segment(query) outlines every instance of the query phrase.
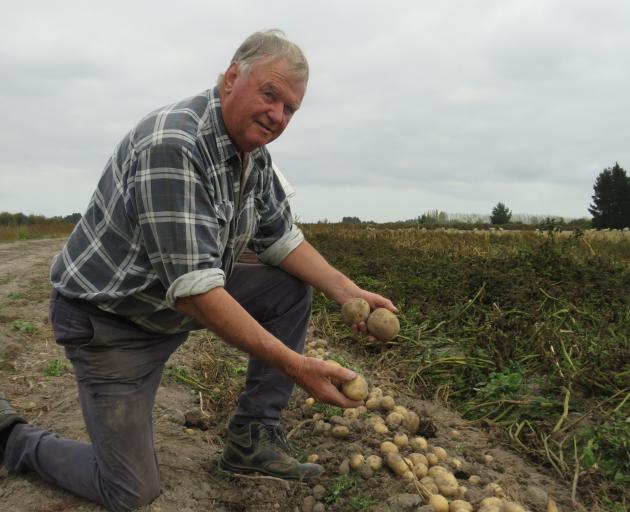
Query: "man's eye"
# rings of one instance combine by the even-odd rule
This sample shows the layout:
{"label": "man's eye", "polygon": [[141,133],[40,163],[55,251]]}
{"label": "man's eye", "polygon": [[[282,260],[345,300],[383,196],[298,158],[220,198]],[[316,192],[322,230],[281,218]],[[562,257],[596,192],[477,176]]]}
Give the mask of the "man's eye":
{"label": "man's eye", "polygon": [[275,97],[274,93],[271,91],[266,91],[262,94],[268,99],[273,100]]}

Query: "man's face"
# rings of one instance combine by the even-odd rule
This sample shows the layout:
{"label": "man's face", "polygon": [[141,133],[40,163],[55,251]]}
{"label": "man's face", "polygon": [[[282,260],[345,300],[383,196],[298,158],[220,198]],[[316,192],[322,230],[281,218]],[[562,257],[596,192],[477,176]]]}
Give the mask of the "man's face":
{"label": "man's face", "polygon": [[233,62],[225,73],[223,90],[221,95],[223,119],[230,137],[240,152],[249,152],[276,139],[284,130],[294,114],[300,106],[305,92],[305,83],[290,74],[286,60],[263,60],[252,67],[248,74],[239,73],[237,64]]}

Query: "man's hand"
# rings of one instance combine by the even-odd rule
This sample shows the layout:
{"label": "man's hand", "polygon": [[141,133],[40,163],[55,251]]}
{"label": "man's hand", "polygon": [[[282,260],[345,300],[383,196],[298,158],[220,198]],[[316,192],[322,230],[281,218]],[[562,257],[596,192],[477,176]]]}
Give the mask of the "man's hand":
{"label": "man's hand", "polygon": [[[383,307],[397,314],[397,309],[390,300],[382,296],[362,289],[346,276],[333,267],[305,240],[297,247],[280,263],[280,267],[289,273],[310,284],[321,291],[341,305],[351,298],[362,298],[366,300],[372,310]],[[367,327],[364,321],[351,327],[354,331],[367,334]],[[377,341],[374,337],[368,335],[368,341]]]}
{"label": "man's hand", "polygon": [[[370,306],[371,311],[378,308],[384,308],[394,313],[398,313],[398,310],[390,300],[380,295],[358,288],[353,291],[354,295],[348,298],[361,298],[367,301]],[[353,331],[367,335],[370,342],[375,342],[379,340],[368,333],[366,322],[359,322],[361,323],[351,325]]]}
{"label": "man's hand", "polygon": [[343,395],[332,382],[338,382],[342,383],[352,380],[356,377],[356,373],[347,369],[316,358],[302,356],[297,366],[286,372],[295,382],[314,398],[319,402],[330,404],[345,408],[353,408],[362,405],[362,401],[354,401],[349,399]]}

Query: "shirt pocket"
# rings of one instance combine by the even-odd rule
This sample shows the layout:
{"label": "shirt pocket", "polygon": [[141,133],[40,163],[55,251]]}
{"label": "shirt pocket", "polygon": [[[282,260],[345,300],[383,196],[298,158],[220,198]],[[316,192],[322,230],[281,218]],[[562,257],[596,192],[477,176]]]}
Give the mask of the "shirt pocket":
{"label": "shirt pocket", "polygon": [[234,215],[234,208],[233,203],[225,201],[224,202],[216,203],[214,207],[216,217],[218,225],[218,239],[221,245],[221,249],[225,249],[230,237],[232,220]]}

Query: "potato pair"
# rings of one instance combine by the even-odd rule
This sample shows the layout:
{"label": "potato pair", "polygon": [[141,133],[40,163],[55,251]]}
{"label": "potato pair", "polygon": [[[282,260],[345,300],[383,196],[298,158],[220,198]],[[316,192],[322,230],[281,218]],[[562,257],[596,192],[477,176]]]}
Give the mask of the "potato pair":
{"label": "potato pair", "polygon": [[369,304],[364,299],[358,298],[348,299],[342,306],[341,313],[343,321],[349,325],[353,325],[362,322],[366,322],[369,333],[382,341],[389,341],[395,337],[400,330],[400,326],[398,318],[390,311],[384,308],[378,308],[371,312]]}

